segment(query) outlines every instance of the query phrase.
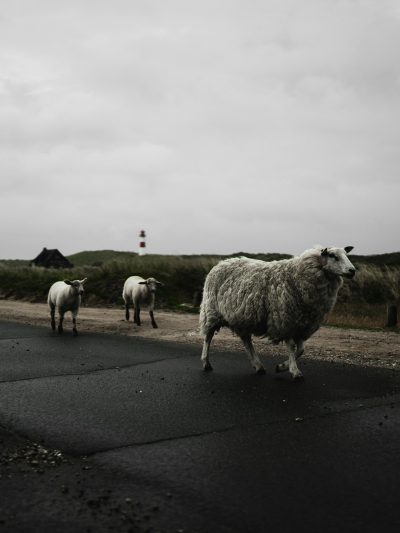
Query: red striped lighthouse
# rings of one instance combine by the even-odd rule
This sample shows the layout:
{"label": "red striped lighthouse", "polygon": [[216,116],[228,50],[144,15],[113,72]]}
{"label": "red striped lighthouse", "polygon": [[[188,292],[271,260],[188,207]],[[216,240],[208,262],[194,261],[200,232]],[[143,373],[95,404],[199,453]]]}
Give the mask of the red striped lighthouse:
{"label": "red striped lighthouse", "polygon": [[138,253],[140,257],[141,256],[145,255],[146,251],[146,243],[145,238],[146,240],[146,234],[144,230],[141,230],[139,234],[139,249]]}

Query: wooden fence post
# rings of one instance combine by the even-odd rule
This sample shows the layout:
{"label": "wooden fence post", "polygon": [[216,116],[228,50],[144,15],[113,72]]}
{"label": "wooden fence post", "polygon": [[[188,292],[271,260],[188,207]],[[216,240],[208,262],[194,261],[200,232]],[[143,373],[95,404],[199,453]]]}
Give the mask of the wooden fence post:
{"label": "wooden fence post", "polygon": [[387,321],[386,326],[389,327],[395,327],[397,326],[398,318],[398,309],[397,302],[389,302],[387,305]]}
{"label": "wooden fence post", "polygon": [[195,291],[193,295],[193,306],[195,307],[199,307],[201,303],[202,299],[202,289],[199,289]]}

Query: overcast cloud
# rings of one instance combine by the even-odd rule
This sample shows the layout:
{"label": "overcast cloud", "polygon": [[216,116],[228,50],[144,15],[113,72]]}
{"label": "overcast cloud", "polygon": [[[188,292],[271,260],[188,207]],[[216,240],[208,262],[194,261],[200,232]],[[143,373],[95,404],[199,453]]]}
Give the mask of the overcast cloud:
{"label": "overcast cloud", "polygon": [[0,194],[1,258],[34,258],[43,247],[58,248],[66,255],[85,250],[108,249],[137,251],[139,229],[147,230],[149,253],[299,252],[315,244],[354,245],[358,254],[399,251],[400,141],[400,2],[393,0],[158,0],[34,0],[2,0],[0,8]]}

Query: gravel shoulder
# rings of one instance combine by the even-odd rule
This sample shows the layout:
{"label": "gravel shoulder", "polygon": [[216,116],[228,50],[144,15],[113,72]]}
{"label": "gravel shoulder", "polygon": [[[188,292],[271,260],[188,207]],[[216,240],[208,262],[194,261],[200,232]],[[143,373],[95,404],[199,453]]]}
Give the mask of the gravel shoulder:
{"label": "gravel shoulder", "polygon": [[[306,344],[305,358],[314,358],[351,364],[400,369],[400,335],[395,332],[383,330],[365,330],[322,327]],[[123,308],[98,308],[82,306],[78,318],[78,330],[82,335],[87,331],[92,332],[141,337],[156,340],[198,344],[200,357],[202,340],[198,330],[198,315],[195,314],[156,310],[155,315],[159,328],[153,330],[146,310],[142,310],[142,326],[139,327],[130,322],[126,322]],[[1,299],[0,304],[0,319],[33,325],[50,326],[50,319],[47,305],[27,302]],[[241,342],[228,329],[223,329],[215,337],[213,344],[217,349],[235,350],[242,349]],[[255,338],[254,343],[257,350],[263,357],[274,354],[284,356],[286,352],[285,345],[273,346],[268,340]],[[67,314],[64,323],[65,335],[72,328],[71,315]]]}

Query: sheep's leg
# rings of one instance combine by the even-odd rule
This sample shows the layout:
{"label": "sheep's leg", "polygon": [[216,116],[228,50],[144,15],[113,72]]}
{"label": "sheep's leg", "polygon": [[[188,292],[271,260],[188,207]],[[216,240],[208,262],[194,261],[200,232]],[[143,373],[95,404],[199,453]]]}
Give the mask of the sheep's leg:
{"label": "sheep's leg", "polygon": [[265,374],[265,370],[263,366],[261,361],[255,351],[250,335],[245,335],[240,337],[248,354],[251,364],[255,369],[257,374],[261,375]]}
{"label": "sheep's leg", "polygon": [[78,334],[76,326],[76,320],[77,312],[72,312],[71,315],[72,313],[73,329],[73,335],[75,336],[79,335]]}
{"label": "sheep's leg", "polygon": [[213,368],[210,363],[209,358],[209,353],[210,345],[216,330],[216,328],[210,328],[212,329],[208,330],[204,337],[201,359],[203,366],[204,371],[209,371],[213,370]]}
{"label": "sheep's leg", "polygon": [[130,307],[128,303],[125,303],[125,317],[128,322],[130,317],[129,309]]}
{"label": "sheep's leg", "polygon": [[51,305],[50,306],[51,324],[51,328],[54,332],[56,328],[55,315],[55,306]]}
{"label": "sheep's leg", "polygon": [[[304,379],[302,374],[297,365],[296,360],[304,351],[300,352],[299,351],[297,346],[293,339],[292,339],[286,343],[289,349],[289,371],[292,376],[294,380],[299,381]],[[298,351],[301,354],[297,355]]]}
{"label": "sheep's leg", "polygon": [[151,323],[153,328],[158,328],[157,322],[156,324],[154,317],[154,314],[153,310],[150,310],[149,313],[151,319]]}
{"label": "sheep's leg", "polygon": [[280,365],[277,365],[276,370],[278,371],[289,370],[294,380],[299,381],[304,379],[302,374],[297,365],[296,361],[304,352],[303,346],[303,342],[301,341],[296,345],[295,340],[291,339],[285,342],[289,350],[289,359],[284,363]]}
{"label": "sheep's leg", "polygon": [[141,325],[140,316],[140,307],[137,305],[135,305],[134,310],[134,322],[139,326]]}
{"label": "sheep's leg", "polygon": [[59,313],[59,318],[58,333],[61,334],[63,333],[63,327],[64,313],[60,312]]}
{"label": "sheep's leg", "polygon": [[[295,358],[296,360],[303,355],[304,351],[304,342],[301,340],[297,342],[297,347],[295,350]],[[289,370],[289,363],[290,363],[289,359],[283,363],[276,365],[276,372],[281,372]],[[289,349],[291,349],[289,345],[288,344]]]}

